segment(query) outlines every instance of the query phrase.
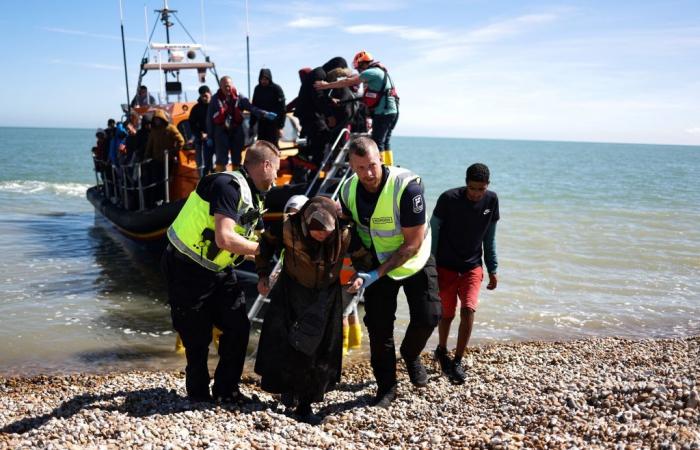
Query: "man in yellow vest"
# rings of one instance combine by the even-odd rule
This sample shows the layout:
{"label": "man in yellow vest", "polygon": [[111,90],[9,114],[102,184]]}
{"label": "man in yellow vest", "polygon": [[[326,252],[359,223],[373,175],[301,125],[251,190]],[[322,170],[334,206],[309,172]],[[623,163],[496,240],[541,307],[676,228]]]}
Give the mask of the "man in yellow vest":
{"label": "man in yellow vest", "polygon": [[411,382],[418,387],[426,387],[428,379],[426,371],[420,360],[420,354],[441,317],[441,305],[437,287],[437,275],[434,258],[430,254],[431,238],[427,224],[423,188],[420,177],[405,169],[382,165],[377,145],[370,137],[360,137],[351,141],[349,149],[349,161],[354,174],[341,187],[340,202],[346,216],[351,216],[364,249],[371,253],[372,263],[357,273],[349,289],[350,293],[364,287],[365,313],[364,321],[369,333],[372,366],[378,389],[373,405],[387,408],[396,396],[396,359],[393,333],[398,291],[402,286],[409,305],[410,320],[400,350]]}
{"label": "man in yellow vest", "polygon": [[[201,179],[167,232],[169,243],[163,256],[162,264],[167,280],[173,326],[182,338],[187,358],[186,377],[187,397],[194,401],[209,401],[213,398],[219,401],[241,403],[249,400],[240,393],[238,387],[244,363],[250,327],[245,308],[245,296],[232,269],[248,255],[254,255],[259,251],[254,232],[261,228],[262,196],[273,186],[279,167],[279,150],[267,141],[258,141],[247,150],[244,166],[240,170],[209,175]],[[210,394],[207,361],[213,326],[221,330],[218,352],[220,357],[214,376],[214,383]]]}

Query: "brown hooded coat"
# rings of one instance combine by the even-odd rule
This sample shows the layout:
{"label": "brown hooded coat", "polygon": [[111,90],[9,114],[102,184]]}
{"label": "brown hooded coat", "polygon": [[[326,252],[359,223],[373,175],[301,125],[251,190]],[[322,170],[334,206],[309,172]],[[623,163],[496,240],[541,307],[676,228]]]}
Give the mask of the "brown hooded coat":
{"label": "brown hooded coat", "polygon": [[167,116],[163,110],[157,109],[154,113],[153,119],[159,118],[165,122],[166,126],[155,127],[155,121],[153,121],[151,131],[146,145],[145,156],[146,159],[152,159],[159,162],[164,162],[165,151],[168,150],[170,157],[176,156],[176,152],[182,148],[185,142],[183,137],[175,126],[169,123]]}

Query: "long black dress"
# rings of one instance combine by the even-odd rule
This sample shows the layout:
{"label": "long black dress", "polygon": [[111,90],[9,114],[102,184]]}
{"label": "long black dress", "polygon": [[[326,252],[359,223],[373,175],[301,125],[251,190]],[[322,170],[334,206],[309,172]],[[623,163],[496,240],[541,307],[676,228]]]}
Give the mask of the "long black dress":
{"label": "long black dress", "polygon": [[[261,386],[265,391],[273,393],[295,393],[300,401],[310,403],[322,401],[324,394],[340,380],[342,360],[342,310],[341,287],[337,282],[324,289],[311,289],[294,282],[286,272],[282,271],[278,280],[270,295],[270,303],[264,319],[255,366],[255,372],[262,376]],[[301,327],[305,327],[306,333],[296,331]],[[314,329],[319,335],[314,335]]]}

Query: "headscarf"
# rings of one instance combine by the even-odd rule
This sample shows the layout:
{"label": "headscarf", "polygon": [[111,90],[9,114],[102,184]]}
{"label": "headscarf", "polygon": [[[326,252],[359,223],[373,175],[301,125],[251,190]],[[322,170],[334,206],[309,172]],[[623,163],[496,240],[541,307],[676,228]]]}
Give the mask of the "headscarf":
{"label": "headscarf", "polygon": [[[318,196],[311,199],[303,206],[299,212],[290,218],[296,235],[294,241],[303,241],[311,259],[315,262],[323,262],[325,270],[330,270],[342,257],[342,242],[340,226],[335,202],[328,197]],[[309,231],[315,229],[323,229],[332,233],[322,242],[318,242],[310,235]]]}

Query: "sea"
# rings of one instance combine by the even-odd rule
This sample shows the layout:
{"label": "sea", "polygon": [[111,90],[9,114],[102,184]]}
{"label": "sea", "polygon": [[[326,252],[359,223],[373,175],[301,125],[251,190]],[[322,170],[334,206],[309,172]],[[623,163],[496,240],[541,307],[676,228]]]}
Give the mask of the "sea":
{"label": "sea", "polygon": [[[491,189],[499,194],[501,219],[497,226],[498,286],[494,291],[481,290],[471,345],[537,340],[560,341],[599,336],[616,336],[636,339],[681,337],[700,334],[700,146],[397,137],[392,139],[396,164],[418,173],[424,181],[429,214],[442,191],[463,185],[467,166],[477,161],[487,164],[491,171]],[[84,194],[95,181],[90,152],[94,139],[93,129],[0,128],[0,375],[91,372],[134,369],[183,369],[184,357],[174,351],[175,343],[158,256],[130,244],[97,216]],[[408,322],[407,305],[401,300],[394,332],[399,340]],[[253,355],[258,331],[254,329],[250,351]],[[366,346],[353,357],[367,357]],[[436,332],[427,346],[433,348],[438,337]]]}

